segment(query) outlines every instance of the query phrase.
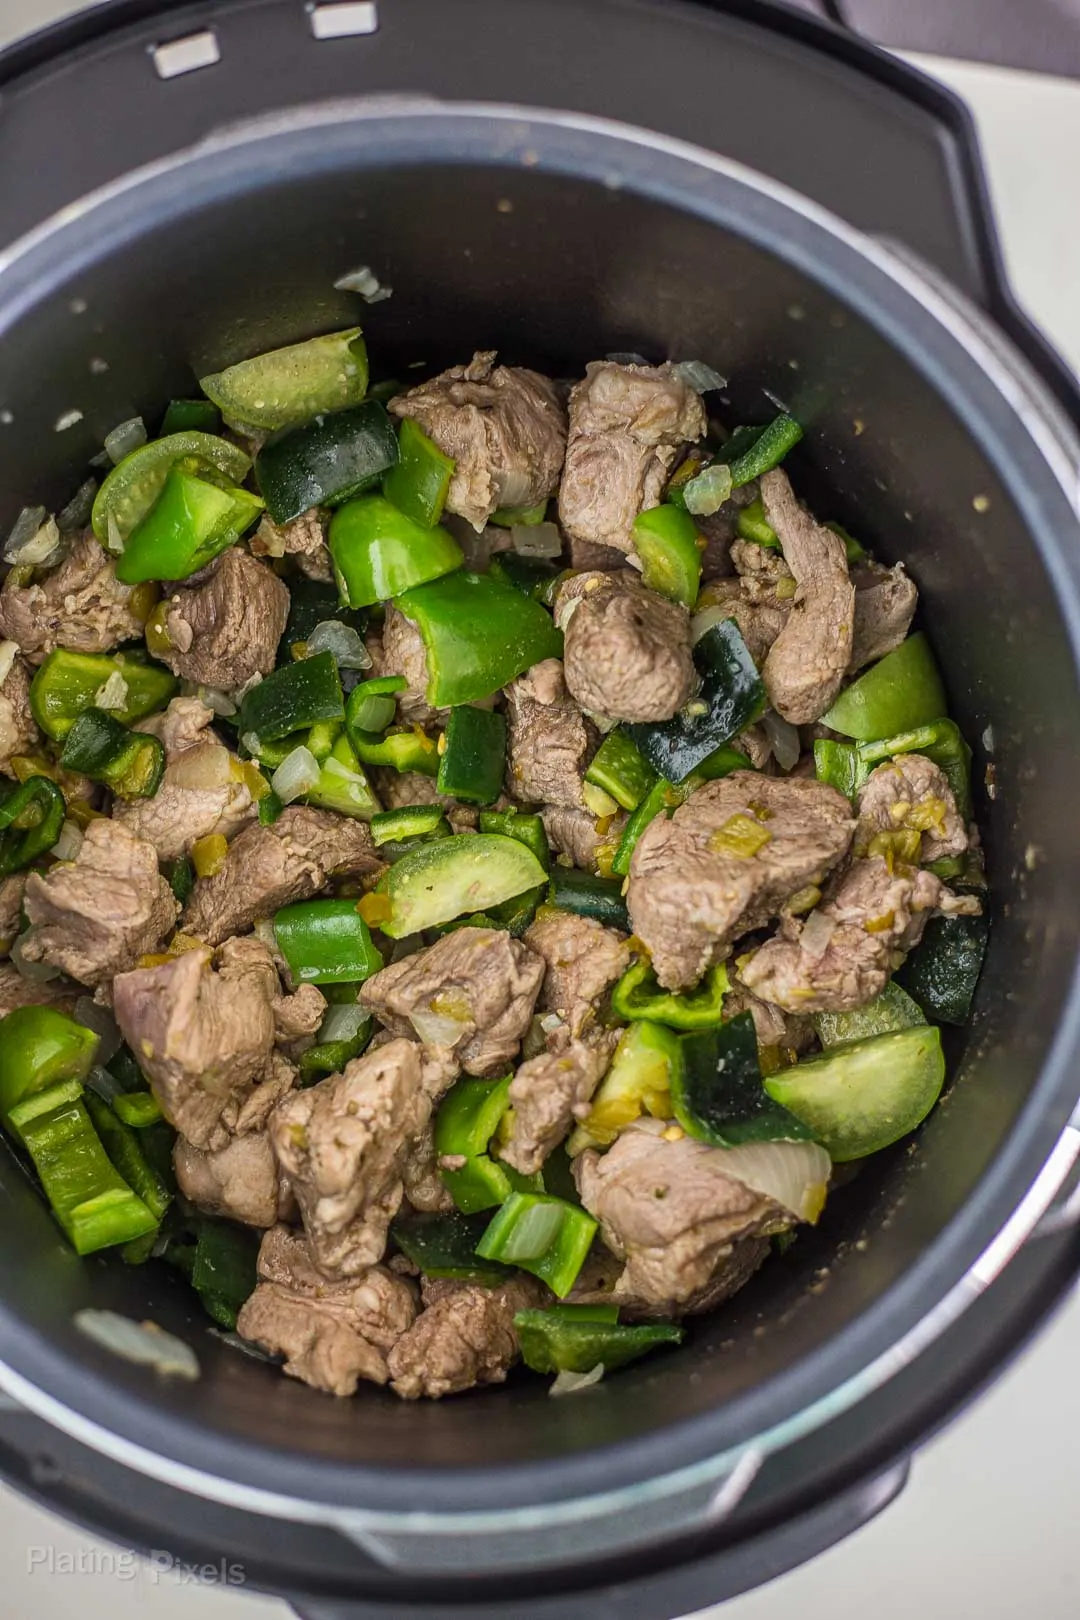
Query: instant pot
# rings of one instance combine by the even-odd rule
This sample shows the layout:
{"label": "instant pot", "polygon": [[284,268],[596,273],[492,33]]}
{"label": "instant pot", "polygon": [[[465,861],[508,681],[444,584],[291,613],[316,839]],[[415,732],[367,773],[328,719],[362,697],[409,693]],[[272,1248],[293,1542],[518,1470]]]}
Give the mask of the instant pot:
{"label": "instant pot", "polygon": [[[222,0],[172,7],[122,0],[22,44],[0,61],[0,486],[0,531],[28,504],[62,505],[114,424],[192,390],[195,377],[248,354],[360,320],[384,377],[438,369],[484,347],[562,377],[611,350],[706,361],[730,379],[720,407],[729,421],[763,421],[783,405],[807,427],[791,469],[815,508],[915,574],[956,715],[971,743],[993,904],[991,943],[972,1028],[950,1033],[951,1090],[915,1139],[876,1157],[831,1199],[825,1215],[715,1316],[694,1322],[683,1346],[561,1401],[530,1378],[436,1404],[408,1404],[372,1387],[345,1403],[322,1396],[215,1336],[191,1292],[166,1269],[75,1258],[13,1156],[0,1151],[0,1470],[20,1489],[127,1546],[168,1550],[287,1596],[308,1620],[386,1616],[671,1617],[743,1590],[813,1555],[891,1501],[917,1445],[994,1374],[1067,1289],[1080,1262],[1070,1177],[1080,1144],[1080,842],[1074,832],[1080,793],[1080,399],[1070,375],[1014,306],[1000,265],[971,127],[961,106],[918,74],[807,13],[747,0],[338,0]],[[203,1376],[181,1384],[118,1360],[76,1332],[73,1314],[91,1304],[154,1320],[196,1347]],[[393,295],[368,307],[333,284],[365,264]]]}

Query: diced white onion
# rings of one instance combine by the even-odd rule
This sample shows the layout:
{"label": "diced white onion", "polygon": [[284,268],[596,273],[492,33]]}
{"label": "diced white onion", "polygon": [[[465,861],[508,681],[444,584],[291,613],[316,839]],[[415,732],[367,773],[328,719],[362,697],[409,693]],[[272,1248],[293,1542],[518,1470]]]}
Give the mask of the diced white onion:
{"label": "diced white onion", "polygon": [[633,351],[623,352],[615,351],[605,355],[605,360],[611,363],[622,365],[627,365],[631,364],[648,366],[649,362],[642,354]]}
{"label": "diced white onion", "polygon": [[320,766],[311,751],[302,745],[291,751],[272,776],[271,786],[283,804],[289,804],[304,794],[313,790],[319,784]]}
{"label": "diced white onion", "polygon": [[10,958],[20,976],[32,983],[45,983],[61,976],[61,969],[52,963],[26,960],[23,953],[26,935],[22,934],[14,942],[10,951]]}
{"label": "diced white onion", "polygon": [[160,1373],[194,1380],[200,1377],[199,1360],[190,1346],[150,1321],[140,1323],[110,1310],[84,1309],[76,1313],[74,1319],[76,1327],[95,1342],[130,1362],[154,1367]]}
{"label": "diced white onion", "polygon": [[183,751],[168,767],[167,778],[171,785],[195,791],[213,791],[230,787],[234,781],[232,757],[226,747],[220,744],[210,742],[197,744]]}
{"label": "diced white onion", "polygon": [[240,734],[241,745],[252,758],[257,758],[261,755],[262,745],[261,740],[257,733],[250,731]]}
{"label": "diced white onion", "polygon": [[728,464],[717,462],[705,468],[685,484],[683,491],[687,511],[694,515],[710,515],[719,510],[732,494],[732,476]]}
{"label": "diced white onion", "polygon": [[564,1020],[558,1013],[552,1012],[542,1016],[540,1019],[540,1026],[546,1035],[551,1034],[563,1026]]}
{"label": "diced white onion", "polygon": [[339,668],[353,670],[362,670],[372,667],[372,658],[362,638],[356,629],[337,620],[326,620],[316,625],[306,640],[307,658],[329,650]]}
{"label": "diced white onion", "polygon": [[460,1040],[467,1025],[467,1020],[453,1018],[443,1014],[438,1014],[427,1011],[419,1010],[410,1014],[409,1018],[418,1036],[423,1043],[435,1046],[453,1046]]}
{"label": "diced white onion", "polygon": [[730,605],[711,604],[692,616],[691,629],[692,642],[696,644],[712,627],[726,619],[733,616]]}
{"label": "diced white onion", "polygon": [[57,524],[62,536],[83,528],[89,523],[98,487],[97,481],[91,477],[83,483],[69,502],[57,516]]}
{"label": "diced white onion", "polygon": [[762,717],[762,726],[769,739],[773,754],[779,766],[784,770],[790,770],[797,764],[801,754],[801,744],[797,728],[773,710],[768,710]]}
{"label": "diced white onion", "polygon": [[817,1143],[776,1141],[748,1144],[734,1148],[712,1150],[723,1153],[725,1173],[762,1195],[770,1197],[801,1220],[815,1223],[823,1207],[831,1166],[829,1155]]}
{"label": "diced white onion", "polygon": [[604,1366],[601,1362],[584,1374],[566,1370],[559,1372],[549,1388],[549,1395],[557,1398],[593,1386],[602,1380],[605,1370]]}
{"label": "diced white onion", "polygon": [[18,643],[12,640],[0,641],[0,688],[2,688],[13,666],[20,649]]}
{"label": "diced white onion", "polygon": [[705,363],[697,360],[676,362],[671,368],[672,373],[677,376],[689,387],[699,394],[714,390],[723,389],[727,384],[727,379]]}
{"label": "diced white onion", "polygon": [[74,1005],[74,1017],[78,1023],[98,1035],[99,1043],[95,1058],[96,1065],[106,1066],[120,1049],[122,1038],[112,1013],[89,996],[80,996]]}
{"label": "diced white onion", "polygon": [[352,1041],[371,1016],[358,1004],[331,1004],[319,1031],[318,1038],[320,1042]]}
{"label": "diced white onion", "polygon": [[54,518],[48,517],[44,507],[23,508],[10,534],[3,550],[3,560],[13,565],[30,566],[40,566],[49,560],[59,547],[60,539],[59,528]]}
{"label": "diced white onion", "polygon": [[146,427],[141,415],[127,420],[120,424],[107,435],[104,441],[104,449],[114,465],[119,464],[126,456],[147,443],[148,436]]}
{"label": "diced white onion", "polygon": [[799,942],[802,953],[813,963],[819,962],[827,950],[837,927],[836,919],[816,910],[811,912],[801,933]]}
{"label": "diced white onion", "polygon": [[188,685],[191,683],[183,683],[182,688],[184,695],[196,697],[218,717],[229,718],[237,713],[237,705],[230,696],[221,690],[200,685]]}
{"label": "diced white onion", "polygon": [[533,525],[511,525],[510,532],[513,548],[519,555],[544,559],[553,559],[559,557],[562,551],[562,539],[557,525],[549,521]]}
{"label": "diced white onion", "polygon": [[60,415],[54,425],[54,432],[59,433],[66,432],[84,420],[84,413],[76,407]]}
{"label": "diced white onion", "polygon": [[95,694],[94,706],[107,711],[119,711],[125,709],[129,696],[129,685],[120,670],[114,670]]}
{"label": "diced white onion", "polygon": [[84,836],[82,831],[75,822],[65,819],[59,837],[51,852],[56,859],[62,861],[72,861],[77,857],[81,848]]}
{"label": "diced white onion", "polygon": [[390,298],[393,291],[392,287],[382,285],[372,269],[365,265],[340,277],[334,284],[335,290],[356,292],[370,304],[379,302]]}

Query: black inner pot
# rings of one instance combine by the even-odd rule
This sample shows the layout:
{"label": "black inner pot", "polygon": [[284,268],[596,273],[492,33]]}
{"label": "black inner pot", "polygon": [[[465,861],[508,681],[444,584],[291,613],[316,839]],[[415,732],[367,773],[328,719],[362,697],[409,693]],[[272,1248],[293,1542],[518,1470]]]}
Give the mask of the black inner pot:
{"label": "black inner pot", "polygon": [[[694,1322],[684,1348],[649,1359],[571,1401],[550,1401],[544,1381],[517,1375],[505,1387],[435,1404],[408,1405],[371,1386],[338,1403],[219,1343],[189,1291],[164,1269],[75,1259],[12,1155],[0,1152],[0,1358],[58,1402],[146,1449],[280,1493],[383,1507],[460,1509],[567,1498],[653,1476],[724,1449],[820,1400],[926,1315],[972,1263],[1029,1187],[1076,1100],[1069,1072],[1080,855],[1073,828],[1080,787],[1072,510],[1038,449],[970,356],[919,302],[813,216],[677,154],[590,130],[450,113],[351,121],[346,114],[313,130],[268,130],[126,190],[0,265],[0,528],[26,503],[63,503],[108,429],[138,410],[154,425],[167,399],[192,392],[194,376],[250,353],[362,319],[377,377],[411,378],[494,346],[503,360],[570,377],[610,350],[708,361],[731,379],[716,408],[729,423],[766,421],[782,400],[808,428],[789,470],[821,517],[839,519],[883,560],[904,559],[923,591],[921,614],[944,668],[953,713],[975,748],[975,783],[994,902],[991,945],[973,1028],[950,1037],[952,1089],[916,1139],[876,1158],[830,1202],[823,1220],[716,1315]],[[199,1383],[163,1383],[81,1339],[71,1316],[90,1303],[153,1319],[196,1344],[204,1371]],[[365,262],[395,291],[369,309],[332,283]],[[982,787],[992,746],[995,797]],[[75,409],[83,420],[59,433],[56,422]]]}

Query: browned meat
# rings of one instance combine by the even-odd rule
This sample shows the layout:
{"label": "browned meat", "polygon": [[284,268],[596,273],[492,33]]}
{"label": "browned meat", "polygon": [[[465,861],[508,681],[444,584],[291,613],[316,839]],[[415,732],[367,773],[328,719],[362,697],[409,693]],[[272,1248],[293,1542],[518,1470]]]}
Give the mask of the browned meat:
{"label": "browned meat", "polygon": [[284,1371],[313,1387],[341,1397],[353,1395],[361,1378],[381,1385],[388,1381],[387,1353],[410,1326],[417,1310],[411,1285],[379,1266],[346,1281],[329,1282],[313,1265],[304,1238],[280,1225],[267,1233],[261,1245],[258,1265],[261,1282],[240,1312],[237,1328],[241,1336],[285,1356]]}
{"label": "browned meat", "polygon": [[754,770],[765,771],[773,757],[772,746],[767,734],[761,725],[754,724],[741,731],[732,741],[732,746],[746,756]]}
{"label": "browned meat", "polygon": [[749,1010],[753,1018],[759,1047],[775,1047],[786,1053],[798,1054],[808,1049],[816,1038],[813,1023],[809,1017],[798,1017],[785,1012],[774,1004],[763,1001],[742,986],[737,986],[724,997],[723,1007],[725,1020]]}
{"label": "browned meat", "polygon": [[588,1149],[575,1163],[575,1175],[584,1206],[600,1221],[603,1241],[625,1266],[609,1297],[614,1304],[626,1299],[656,1315],[682,1315],[712,1308],[742,1285],[769,1253],[768,1235],[791,1227],[794,1218],[771,1198],[755,1192],[725,1170],[725,1152],[680,1134],[670,1141],[663,1122],[649,1119],[627,1129],[604,1155]]}
{"label": "browned meat", "polygon": [[117,800],[113,809],[113,819],[154,846],[160,860],[175,860],[189,853],[195,841],[216,833],[231,839],[256,814],[256,805],[238,767],[238,762],[225,746],[212,739],[187,749],[168,766],[157,793],[149,799]]}
{"label": "browned meat", "polygon": [[328,1276],[356,1276],[382,1258],[390,1222],[399,1209],[404,1192],[403,1169],[412,1145],[421,1139],[429,1123],[435,1098],[453,1077],[454,1070],[445,1066],[425,1072],[423,1048],[415,1042],[395,1038],[349,1063],[344,1071],[285,1099],[271,1117],[269,1129],[276,1154],[291,1183],[301,1210],[314,1262]]}
{"label": "browned meat", "polygon": [[[670,820],[658,816],[641,836],[633,855],[627,899],[634,930],[650,950],[658,980],[666,989],[679,990],[697,982],[707,967],[728,955],[734,940],[778,915],[787,900],[803,887],[819,883],[846,854],[855,828],[847,799],[825,784],[803,778],[772,778],[740,770],[695,792]],[[746,853],[746,841],[760,843],[756,854]]]}
{"label": "browned meat", "polygon": [[30,678],[26,663],[16,654],[7,673],[0,685],[0,770],[9,775],[15,774],[10,767],[11,757],[29,753],[39,741],[40,735],[30,707]]}
{"label": "browned meat", "polygon": [[685,444],[703,437],[707,420],[700,398],[666,366],[655,367],[595,361],[586,367],[586,376],[571,392],[569,407],[569,434],[559,498],[559,520],[569,539],[613,547],[629,554],[633,549],[633,524],[641,511],[659,504],[667,475]]}
{"label": "browned meat", "polygon": [[143,635],[144,624],[131,608],[132,588],[117,582],[114,563],[89,531],[76,542],[66,560],[36,584],[17,585],[17,572],[10,573],[0,593],[0,637],[16,641],[31,664],[40,664],[51,651],[61,646],[78,652],[100,653]]}
{"label": "browned meat", "polygon": [[567,692],[560,660],[550,659],[538,664],[507,687],[508,749],[507,792],[519,802],[581,808],[585,772],[599,742],[599,734]]}
{"label": "browned meat", "polygon": [[280,994],[278,975],[268,949],[256,938],[228,940],[218,953],[216,970],[209,950],[192,950],[154,967],[121,974],[113,984],[114,1014],[122,1033],[145,1074],[166,1118],[197,1148],[226,1148],[253,1085],[267,1074],[275,1035],[274,1001]]}
{"label": "browned meat", "polygon": [[413,1209],[429,1213],[450,1213],[456,1208],[454,1201],[443,1181],[435,1148],[433,1124],[429,1124],[422,1134],[408,1146],[403,1168],[404,1197]]}
{"label": "browned meat", "polygon": [[271,1065],[271,1077],[255,1086],[243,1103],[226,1145],[214,1151],[196,1148],[181,1135],[176,1140],[173,1156],[178,1186],[182,1194],[205,1212],[259,1228],[272,1228],[284,1216],[292,1195],[283,1183],[266,1128],[270,1112],[295,1083],[296,1072],[288,1061],[275,1055]]}
{"label": "browned meat", "polygon": [[285,627],[290,605],[289,591],[273,572],[238,546],[224,552],[209,572],[198,575],[198,582],[179,586],[171,598],[165,627],[173,648],[163,659],[176,675],[205,686],[235,694],[256,676],[266,676],[274,669],[278,645]]}
{"label": "browned meat", "polygon": [[[448,1049],[467,1073],[483,1076],[506,1074],[530,1022],[544,973],[543,961],[504,930],[465,926],[445,935],[430,947],[389,966],[366,981],[360,991],[360,1002],[396,1035],[419,1038]],[[451,1021],[451,1026],[433,1033],[425,1022],[433,1017]]]}
{"label": "browned meat", "polygon": [[31,873],[27,878],[24,904],[31,925],[21,946],[26,960],[50,963],[85,985],[96,987],[133,967],[141,955],[156,950],[175,922],[179,909],[169,886],[159,874],[155,848],[112,820],[98,819],[90,823],[74,862],[56,864],[47,874]]}
{"label": "browned meat", "polygon": [[590,541],[571,539],[569,543],[570,566],[573,570],[583,572],[606,571],[620,571],[626,567],[626,555],[622,550],[609,546],[596,544]]}
{"label": "browned meat", "polygon": [[765,943],[738,972],[739,981],[764,1000],[796,1014],[857,1009],[880,993],[903,954],[917,945],[929,916],[951,894],[931,872],[896,863],[893,872],[881,856],[853,861],[831,897],[822,903],[816,914],[834,925],[831,932],[818,921],[807,934],[808,922],[792,918],[785,919],[777,936]]}
{"label": "browned meat", "polygon": [[302,575],[323,583],[331,583],[334,577],[332,562],[326,540],[330,513],[314,508],[287,524],[278,526],[267,515],[249,541],[250,550],[256,557],[265,558],[291,557]]}
{"label": "browned meat", "polygon": [[292,994],[276,995],[272,1003],[275,1022],[275,1039],[278,1045],[297,1054],[311,1044],[311,1039],[318,1030],[326,1014],[327,1000],[314,984],[300,984]]}
{"label": "browned meat", "polygon": [[181,754],[201,744],[217,740],[211,729],[215,712],[197,697],[180,696],[172,699],[165,710],[135,723],[134,730],[157,737],[163,744],[168,762],[172,763]]}
{"label": "browned meat", "polygon": [[541,1284],[522,1276],[493,1289],[457,1282],[422,1282],[425,1309],[390,1351],[388,1362],[394,1392],[407,1399],[438,1398],[481,1385],[503,1382],[520,1350],[512,1322],[517,1311],[542,1305],[548,1296]]}
{"label": "browned meat", "polygon": [[749,590],[751,600],[755,600],[762,591],[774,592],[780,581],[792,581],[793,575],[782,552],[739,538],[733,542],[730,553],[733,566],[743,585]]}
{"label": "browned meat", "polygon": [[907,575],[902,563],[889,570],[872,564],[863,564],[851,576],[855,591],[853,642],[847,673],[854,674],[867,665],[878,660],[901,644],[907,635],[918,601],[917,587]]}
{"label": "browned meat", "polygon": [[425,647],[418,627],[390,603],[387,607],[381,640],[381,667],[377,670],[380,675],[399,675],[406,679],[408,686],[396,694],[399,719],[405,723],[423,725],[445,716],[448,711],[432,707],[427,700],[428,673]]}
{"label": "browned meat", "polygon": [[613,844],[617,846],[628,817],[622,812],[601,834],[597,820],[591,812],[583,809],[573,809],[549,805],[542,808],[540,813],[550,845],[560,855],[566,857],[569,863],[581,869],[595,873],[597,869],[598,850]]}
{"label": "browned meat", "polygon": [[965,853],[970,840],[944,772],[933,761],[919,754],[902,754],[873,770],[860,792],[857,801],[859,824],[856,835],[856,848],[862,853],[876,834],[909,831],[921,833],[919,860],[925,863]]}
{"label": "browned meat", "polygon": [[467,366],[456,366],[392,401],[389,408],[397,416],[413,418],[457,465],[447,498],[447,510],[467,520],[479,532],[497,508],[534,506],[555,493],[562,467],[566,441],[566,411],[551,381],[534,371],[495,365],[496,351],[480,351]]}
{"label": "browned meat", "polygon": [[834,532],[817,523],[797,501],[786,475],[778,467],[762,476],[761,490],[766,516],[782,542],[784,558],[794,576],[797,587],[789,617],[769,652],[761,672],[773,707],[792,724],[810,724],[822,716],[837,695],[851,659],[853,635],[855,591],[848,574],[844,543]]}
{"label": "browned meat", "polygon": [[778,599],[774,592],[759,591],[752,601],[745,580],[738,578],[714,580],[702,595],[700,607],[717,607],[723,610],[723,616],[734,619],[752,659],[759,668],[763,665],[773,644],[784,628],[791,613],[792,598]]}
{"label": "browned meat", "polygon": [[690,618],[685,608],[645,588],[631,571],[598,573],[573,576],[561,589],[556,604],[556,622],[565,630],[564,669],[566,683],[573,698],[585,710],[614,719],[643,722],[670,719],[694,693],[698,680],[691,654]]}
{"label": "browned meat", "polygon": [[566,1138],[574,1124],[586,1118],[594,1092],[607,1069],[619,1037],[620,1030],[591,1029],[587,1038],[570,1038],[567,1030],[556,1031],[548,1040],[549,1049],[525,1061],[516,1072],[509,1091],[509,1100],[514,1112],[509,1139],[501,1151],[501,1157],[523,1174],[530,1175],[539,1170],[550,1153]]}
{"label": "browned meat", "polygon": [[18,1007],[44,1005],[53,1006],[64,1013],[71,1013],[81,993],[80,988],[64,977],[45,981],[35,981],[23,977],[11,962],[0,962],[0,1019]]}
{"label": "browned meat", "polygon": [[593,1030],[609,989],[631,964],[631,953],[622,935],[592,919],[557,911],[534,922],[524,936],[524,943],[547,965],[537,1007],[540,1012],[559,1014],[574,1038]]}
{"label": "browned meat", "polygon": [[382,869],[366,824],[312,808],[291,805],[272,826],[253,825],[244,829],[232,844],[222,869],[212,877],[198,880],[184,913],[183,929],[212,945],[250,928],[258,918],[270,916],[284,905],[316,895],[331,877],[364,874]]}
{"label": "browned meat", "polygon": [[19,932],[22,924],[22,913],[26,878],[24,874],[17,874],[0,881],[0,955],[7,955]]}

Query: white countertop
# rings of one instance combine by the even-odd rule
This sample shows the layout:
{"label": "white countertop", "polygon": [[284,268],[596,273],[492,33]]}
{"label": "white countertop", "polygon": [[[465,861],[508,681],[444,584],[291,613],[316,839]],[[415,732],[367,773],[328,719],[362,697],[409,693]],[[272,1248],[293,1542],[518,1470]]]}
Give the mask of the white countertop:
{"label": "white countertop", "polygon": [[[876,1521],[814,1563],[724,1607],[724,1620],[907,1620],[1013,1620],[1026,1612],[1045,1620],[1072,1620],[1080,1611],[1076,1518],[1080,1487],[1080,1298],[1074,1297],[1036,1344],[977,1405],[918,1456],[905,1493]],[[1080,150],[1080,85],[985,67],[925,60],[921,63],[966,97],[979,122],[1010,272],[1017,295],[1080,372],[1080,193],[1075,156]],[[183,1583],[46,1515],[0,1488],[0,1617],[4,1620],[284,1620],[290,1612],[280,1603],[231,1590]],[[63,0],[0,0],[0,41],[77,9]]]}

